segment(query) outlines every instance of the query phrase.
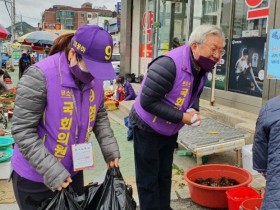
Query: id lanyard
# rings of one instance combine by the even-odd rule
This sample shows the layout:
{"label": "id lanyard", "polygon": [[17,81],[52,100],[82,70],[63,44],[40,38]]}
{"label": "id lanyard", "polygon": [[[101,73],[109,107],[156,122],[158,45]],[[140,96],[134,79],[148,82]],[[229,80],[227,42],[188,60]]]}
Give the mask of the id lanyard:
{"label": "id lanyard", "polygon": [[[92,144],[87,142],[83,143],[79,143],[79,126],[81,125],[80,116],[78,112],[77,102],[72,88],[71,91],[71,96],[73,101],[77,122],[75,133],[75,144],[71,145],[72,150],[73,168],[74,171],[78,171],[86,169],[90,169],[94,167],[93,158],[92,148]],[[61,70],[60,66],[61,62],[60,61],[62,54],[59,59],[59,70],[60,78],[62,78]],[[89,116],[88,122],[88,126],[87,131],[89,130],[90,124],[90,118]]]}
{"label": "id lanyard", "polygon": [[80,120],[80,116],[78,112],[77,103],[73,90],[72,88],[71,91],[71,95],[74,105],[75,114],[76,114],[77,123],[75,131],[75,144],[77,144],[79,139],[78,140],[79,136],[79,132]]}
{"label": "id lanyard", "polygon": [[[73,167],[73,170],[76,171],[84,170],[86,169],[90,169],[94,167],[93,158],[92,148],[92,144],[88,142],[82,143],[78,143],[79,137],[79,126],[81,122],[79,116],[77,105],[77,102],[72,89],[71,90],[71,96],[73,100],[74,106],[75,111],[77,119],[77,124],[75,132],[75,143],[76,144],[72,145]],[[88,132],[90,124],[90,118],[89,116],[88,125],[87,132]]]}

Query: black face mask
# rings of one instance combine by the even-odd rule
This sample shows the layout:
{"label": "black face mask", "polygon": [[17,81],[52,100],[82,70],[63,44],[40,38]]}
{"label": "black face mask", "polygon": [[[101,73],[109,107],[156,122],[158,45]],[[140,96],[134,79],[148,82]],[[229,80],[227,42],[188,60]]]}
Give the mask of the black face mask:
{"label": "black face mask", "polygon": [[214,61],[206,57],[200,55],[197,61],[196,61],[199,66],[205,71],[208,72],[212,71],[212,70],[216,64],[217,62]]}
{"label": "black face mask", "polygon": [[75,65],[71,67],[69,67],[72,74],[78,79],[85,84],[90,83],[94,78],[90,73],[82,71],[78,65],[77,63],[76,65]]}

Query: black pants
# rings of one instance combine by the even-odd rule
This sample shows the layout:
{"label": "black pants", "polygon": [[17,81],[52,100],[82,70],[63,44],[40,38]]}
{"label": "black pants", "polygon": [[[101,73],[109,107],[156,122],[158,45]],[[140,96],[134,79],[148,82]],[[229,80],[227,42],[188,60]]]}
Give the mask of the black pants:
{"label": "black pants", "polygon": [[[54,197],[56,193],[52,191],[43,184],[45,183],[40,183],[29,180],[24,178],[19,175],[14,171],[13,172],[12,177],[14,193],[20,210],[37,210],[41,203],[43,201],[48,198]],[[83,180],[83,172],[81,171],[73,177],[72,178],[72,183],[70,184],[75,192],[80,196],[83,192],[84,181]]]}
{"label": "black pants", "polygon": [[135,158],[136,176],[136,180],[139,197],[140,207],[141,210],[170,210],[170,204],[171,184],[172,172],[173,154],[178,134],[171,136],[166,136],[155,133],[149,132],[142,130],[135,126],[133,130],[134,138],[134,152]]}

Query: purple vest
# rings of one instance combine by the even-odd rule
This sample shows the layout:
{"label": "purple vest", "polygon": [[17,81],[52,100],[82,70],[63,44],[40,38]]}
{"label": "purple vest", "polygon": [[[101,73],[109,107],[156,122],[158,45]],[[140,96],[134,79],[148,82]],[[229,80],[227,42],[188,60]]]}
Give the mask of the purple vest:
{"label": "purple vest", "polygon": [[[59,159],[72,176],[76,174],[73,169],[71,146],[76,143],[82,143],[88,140],[95,122],[96,115],[102,99],[103,91],[103,81],[95,79],[92,83],[86,84],[82,91],[79,90],[74,81],[67,62],[65,53],[58,53],[47,58],[36,64],[44,74],[46,79],[47,93],[47,104],[42,118],[39,123],[37,130],[39,136],[44,142],[45,147],[58,159]],[[15,145],[12,161],[13,169],[20,175],[30,180],[38,182],[43,182],[43,178],[22,155],[19,151],[17,145]]]}
{"label": "purple vest", "polygon": [[[193,77],[190,60],[190,48],[188,45],[184,45],[173,50],[164,55],[171,58],[174,62],[176,66],[176,76],[174,84],[172,89],[162,100],[162,102],[167,104],[180,110],[184,112],[192,106],[198,94],[203,87],[207,76],[202,77],[198,88],[192,96],[193,81]],[[146,79],[146,75],[140,88],[138,96],[135,101],[134,107],[136,111],[140,118],[146,122],[150,127],[158,133],[163,135],[170,136],[175,134],[185,125],[181,122],[177,124],[169,122],[150,113],[145,111],[140,104],[140,97],[142,89]]]}

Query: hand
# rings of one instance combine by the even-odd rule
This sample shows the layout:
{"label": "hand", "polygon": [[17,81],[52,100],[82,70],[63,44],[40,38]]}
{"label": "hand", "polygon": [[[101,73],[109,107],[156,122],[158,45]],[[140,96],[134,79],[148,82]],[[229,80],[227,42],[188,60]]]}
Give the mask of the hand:
{"label": "hand", "polygon": [[196,111],[192,108],[188,109],[183,115],[183,119],[182,121],[184,124],[196,126],[200,125],[200,119],[201,121],[200,114],[200,113]]}
{"label": "hand", "polygon": [[109,168],[119,167],[119,158],[115,158],[115,159],[110,161],[107,163]]}
{"label": "hand", "polygon": [[199,126],[201,124],[201,120],[200,115],[196,114],[195,113],[191,119],[191,124],[192,122],[191,126],[196,127],[194,126]]}
{"label": "hand", "polygon": [[56,189],[59,191],[61,191],[64,187],[64,189],[67,188],[70,183],[72,183],[72,181],[71,177],[69,177]]}

